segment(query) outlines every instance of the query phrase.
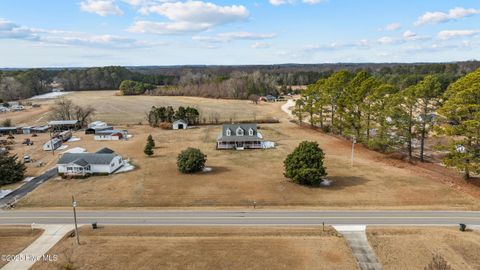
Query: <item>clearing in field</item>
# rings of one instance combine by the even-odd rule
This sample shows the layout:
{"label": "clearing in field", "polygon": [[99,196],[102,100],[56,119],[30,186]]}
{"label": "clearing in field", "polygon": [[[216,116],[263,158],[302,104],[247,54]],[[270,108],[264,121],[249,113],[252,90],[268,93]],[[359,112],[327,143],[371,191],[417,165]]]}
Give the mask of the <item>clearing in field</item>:
{"label": "clearing in field", "polygon": [[386,270],[390,269],[394,270],[399,269],[422,269],[430,263],[434,254],[439,254],[448,262],[453,269],[462,269],[469,270],[480,269],[480,232],[474,231],[461,232],[456,228],[447,227],[443,228],[438,227],[430,228],[423,227],[403,228],[386,228],[368,227],[367,232],[368,239],[380,262]]}
{"label": "clearing in field", "polygon": [[343,238],[331,228],[327,228],[323,233],[321,228],[290,228],[220,227],[152,227],[148,226],[136,227],[108,227],[93,230],[89,227],[82,227],[80,232],[82,245],[76,246],[74,238],[65,238],[50,250],[48,254],[57,254],[61,257],[57,263],[41,262],[37,263],[31,268],[35,270],[46,269],[60,269],[69,263],[74,267],[79,267],[83,269],[265,269],[357,269],[355,261]]}
{"label": "clearing in field", "polygon": [[[0,255],[16,255],[31,244],[36,239],[41,235],[43,230],[37,229],[32,230],[29,226],[0,226]],[[9,262],[4,260],[0,260],[0,268]]]}

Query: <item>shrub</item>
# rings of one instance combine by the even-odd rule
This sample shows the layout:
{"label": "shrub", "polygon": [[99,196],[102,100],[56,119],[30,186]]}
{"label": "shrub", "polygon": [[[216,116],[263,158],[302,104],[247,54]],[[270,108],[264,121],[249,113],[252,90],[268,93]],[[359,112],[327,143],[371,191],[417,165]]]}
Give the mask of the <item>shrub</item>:
{"label": "shrub", "polygon": [[372,150],[381,152],[386,153],[390,152],[393,150],[389,141],[385,139],[384,140],[375,138],[373,138],[369,140],[367,147]]}
{"label": "shrub", "polygon": [[322,130],[322,131],[326,133],[330,133],[331,131],[331,126],[329,125],[325,125],[321,128]]}
{"label": "shrub", "polygon": [[11,119],[4,119],[6,120],[2,121],[1,126],[4,127],[12,127],[12,123]]}
{"label": "shrub", "polygon": [[326,169],[323,165],[324,155],[323,151],[316,142],[303,141],[291,154],[289,154],[284,162],[285,171],[284,175],[292,181],[302,185],[319,185],[327,174]]}
{"label": "shrub", "polygon": [[453,270],[453,269],[448,263],[441,255],[437,254],[435,254],[432,259],[432,261],[423,269],[428,270]]}
{"label": "shrub", "polygon": [[161,122],[159,125],[160,128],[163,129],[167,130],[172,129],[172,124],[168,122]]}
{"label": "shrub", "polygon": [[199,149],[193,148],[186,148],[188,149],[182,151],[178,156],[177,158],[177,162],[178,170],[183,173],[193,173],[201,171],[205,166],[206,159],[206,155],[203,154]]}

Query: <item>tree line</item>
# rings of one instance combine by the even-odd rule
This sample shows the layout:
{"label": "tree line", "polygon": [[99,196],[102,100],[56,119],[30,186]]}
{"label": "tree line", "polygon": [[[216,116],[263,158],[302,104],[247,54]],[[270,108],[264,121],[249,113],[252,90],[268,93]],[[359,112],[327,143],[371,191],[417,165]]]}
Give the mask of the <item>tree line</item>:
{"label": "tree line", "polygon": [[107,67],[84,68],[66,69],[38,69],[16,70],[0,71],[0,102],[24,99],[37,95],[46,93],[51,91],[54,86],[50,85],[54,82],[61,84],[65,91],[96,90],[118,90],[123,80],[130,80],[155,85],[168,85],[175,84],[178,79],[174,76],[164,75],[144,74],[130,70],[124,67],[113,66]]}
{"label": "tree line", "polygon": [[338,134],[363,144],[372,149],[385,152],[400,150],[406,152],[409,160],[413,159],[414,142],[419,142],[420,160],[425,161],[425,144],[431,134],[448,135],[454,140],[446,149],[450,152],[444,160],[447,165],[456,167],[465,172],[465,177],[469,178],[472,172],[480,174],[480,68],[478,70],[463,77],[450,83],[445,83],[444,75],[427,75],[413,81],[409,75],[394,84],[364,71],[357,72],[339,71],[324,79],[319,80],[303,91],[300,99],[296,100],[293,112],[300,122],[307,122],[313,127],[319,127],[326,132]]}
{"label": "tree line", "polygon": [[163,107],[165,106],[158,107],[152,106],[151,110],[147,114],[147,119],[150,126],[155,127],[159,127],[161,123],[172,123],[177,120],[183,120],[187,121],[187,123],[191,125],[198,124],[200,115],[197,109],[192,107],[185,107],[181,106],[176,110],[171,106]]}
{"label": "tree line", "polygon": [[118,90],[122,81],[129,80],[160,86],[154,94],[161,95],[184,95],[217,98],[248,99],[250,95],[265,95],[288,91],[289,86],[315,84],[318,80],[327,78],[337,71],[344,70],[354,73],[360,71],[364,71],[385,82],[395,85],[403,83],[409,85],[417,82],[427,75],[436,75],[444,88],[454,79],[464,75],[480,67],[480,62],[474,61],[467,62],[422,64],[314,64],[310,65],[296,64],[274,65],[228,66],[183,66],[161,67],[123,67],[117,66],[82,68],[65,68],[0,70],[0,102],[22,99],[52,91],[51,82],[61,83],[65,91],[94,90]]}

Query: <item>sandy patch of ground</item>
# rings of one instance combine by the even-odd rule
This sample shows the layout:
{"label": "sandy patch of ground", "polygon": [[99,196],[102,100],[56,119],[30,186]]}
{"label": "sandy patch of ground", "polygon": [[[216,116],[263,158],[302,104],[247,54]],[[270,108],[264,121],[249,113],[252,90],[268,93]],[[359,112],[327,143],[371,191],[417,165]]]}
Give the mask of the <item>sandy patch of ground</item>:
{"label": "sandy patch of ground", "polygon": [[[5,255],[15,255],[19,253],[28,246],[36,239],[40,236],[43,230],[35,229],[32,231],[30,227],[26,226],[0,226],[0,256]],[[9,262],[0,259],[0,268]]]}
{"label": "sandy patch of ground", "polygon": [[403,269],[407,270],[412,269],[422,269],[431,261],[433,254],[439,254],[455,269],[462,269],[469,270],[480,269],[480,232],[476,231],[461,232],[456,228],[447,227],[443,228],[438,227],[388,228],[367,227],[367,236],[369,241],[384,269]]}
{"label": "sandy patch of ground", "polygon": [[74,243],[74,238],[65,238],[49,251],[49,254],[60,254],[60,260],[56,263],[49,263],[43,262],[35,264],[31,269],[60,269],[69,261],[74,266],[86,269],[263,269],[357,269],[354,259],[343,238],[330,228],[324,232],[319,228],[277,228],[235,227],[112,227],[108,226],[94,231],[89,227],[82,227],[80,233],[82,245],[77,247]]}

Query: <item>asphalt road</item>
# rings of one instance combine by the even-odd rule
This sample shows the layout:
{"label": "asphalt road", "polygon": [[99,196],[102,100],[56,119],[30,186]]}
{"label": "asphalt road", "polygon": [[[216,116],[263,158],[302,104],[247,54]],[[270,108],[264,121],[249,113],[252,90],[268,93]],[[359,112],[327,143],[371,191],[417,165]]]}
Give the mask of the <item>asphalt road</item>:
{"label": "asphalt road", "polygon": [[17,189],[13,191],[1,199],[0,200],[0,208],[4,206],[8,203],[12,203],[20,199],[30,192],[32,191],[41,184],[57,174],[57,169],[56,167],[47,171],[41,175],[34,178]]}
{"label": "asphalt road", "polygon": [[[457,211],[286,211],[282,210],[272,211],[259,210],[249,211],[148,211],[141,210],[137,211],[83,211],[77,209],[78,224],[89,224],[96,221],[100,224],[134,225],[247,225],[270,226],[280,225],[285,226],[320,225],[324,222],[328,225],[456,225],[460,223],[480,226],[480,212]],[[32,223],[41,224],[67,224],[73,222],[73,211],[17,211],[0,211],[0,225],[15,224],[28,225]]]}

